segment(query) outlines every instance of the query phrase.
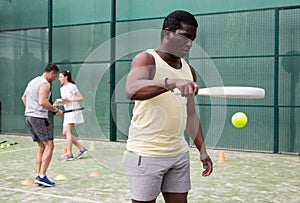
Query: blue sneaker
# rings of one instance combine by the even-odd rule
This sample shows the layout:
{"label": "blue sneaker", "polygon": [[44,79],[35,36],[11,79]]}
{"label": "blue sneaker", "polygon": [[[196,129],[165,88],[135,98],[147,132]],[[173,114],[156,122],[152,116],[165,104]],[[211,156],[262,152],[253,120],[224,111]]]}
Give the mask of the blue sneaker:
{"label": "blue sneaker", "polygon": [[39,175],[37,176],[36,177],[34,181],[34,183],[39,185],[40,186],[42,185],[38,182],[40,182],[40,176]]}
{"label": "blue sneaker", "polygon": [[78,153],[76,157],[74,158],[76,159],[80,159],[83,155],[83,154],[87,153],[88,150],[87,149],[83,147]]}
{"label": "blue sneaker", "polygon": [[58,159],[61,161],[69,161],[74,159],[74,158],[72,154],[66,154]]}
{"label": "blue sneaker", "polygon": [[44,176],[42,179],[40,176],[37,176],[35,182],[37,184],[49,187],[51,187],[55,186],[55,183],[51,181],[46,177],[48,176]]}

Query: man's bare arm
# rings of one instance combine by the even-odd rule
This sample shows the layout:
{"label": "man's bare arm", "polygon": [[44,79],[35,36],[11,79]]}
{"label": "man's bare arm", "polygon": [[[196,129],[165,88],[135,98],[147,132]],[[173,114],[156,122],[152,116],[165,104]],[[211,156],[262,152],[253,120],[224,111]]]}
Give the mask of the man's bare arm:
{"label": "man's bare arm", "polygon": [[26,88],[21,99],[22,99],[24,106],[26,106],[26,94],[27,88]]}
{"label": "man's bare arm", "polygon": [[44,108],[48,110],[53,112],[57,112],[58,110],[58,108],[54,106],[50,103],[48,99],[48,95],[50,91],[50,84],[46,83],[44,83],[40,85],[39,89],[39,93],[38,97],[39,101],[39,105],[40,105]]}
{"label": "man's bare arm", "polygon": [[153,56],[147,53],[139,53],[133,60],[131,65],[131,69],[127,77],[125,89],[127,98],[133,100],[144,100],[152,98],[164,92],[169,91],[165,87],[164,80],[152,80],[154,76],[155,72],[155,62]]}

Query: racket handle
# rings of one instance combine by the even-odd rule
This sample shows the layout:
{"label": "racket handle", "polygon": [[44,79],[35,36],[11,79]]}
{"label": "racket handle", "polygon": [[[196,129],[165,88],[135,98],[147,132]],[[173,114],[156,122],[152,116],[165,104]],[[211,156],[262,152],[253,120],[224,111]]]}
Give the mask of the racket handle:
{"label": "racket handle", "polygon": [[177,88],[174,88],[173,91],[174,94],[177,95],[181,95],[181,91]]}
{"label": "racket handle", "polygon": [[181,95],[181,91],[177,88],[174,88],[173,90],[173,94],[177,95]]}

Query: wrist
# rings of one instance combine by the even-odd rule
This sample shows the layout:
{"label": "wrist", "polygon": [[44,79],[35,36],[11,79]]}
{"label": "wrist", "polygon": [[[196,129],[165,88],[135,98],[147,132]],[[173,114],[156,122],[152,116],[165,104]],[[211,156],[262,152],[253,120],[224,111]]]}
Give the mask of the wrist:
{"label": "wrist", "polygon": [[165,78],[164,80],[165,86],[166,89],[172,92],[173,92],[173,89],[169,87],[171,86],[168,85],[168,82],[169,78]]}
{"label": "wrist", "polygon": [[200,160],[204,160],[209,157],[207,153],[201,153],[200,156]]}

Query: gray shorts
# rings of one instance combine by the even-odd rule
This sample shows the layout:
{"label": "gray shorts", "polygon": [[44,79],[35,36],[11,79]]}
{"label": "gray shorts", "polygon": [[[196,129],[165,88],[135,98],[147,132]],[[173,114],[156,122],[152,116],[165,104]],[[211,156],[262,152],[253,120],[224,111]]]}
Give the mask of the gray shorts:
{"label": "gray shorts", "polygon": [[25,118],[27,126],[30,132],[31,132],[32,138],[34,142],[39,141],[46,141],[53,140],[54,138],[54,134],[53,127],[48,118],[42,118],[32,117],[26,116]]}
{"label": "gray shorts", "polygon": [[140,201],[148,201],[156,199],[160,192],[177,193],[185,193],[189,191],[191,187],[190,178],[190,161],[189,152],[184,153],[173,157],[150,157],[140,156],[132,152],[127,151],[124,161],[130,189],[131,193],[132,199]]}

